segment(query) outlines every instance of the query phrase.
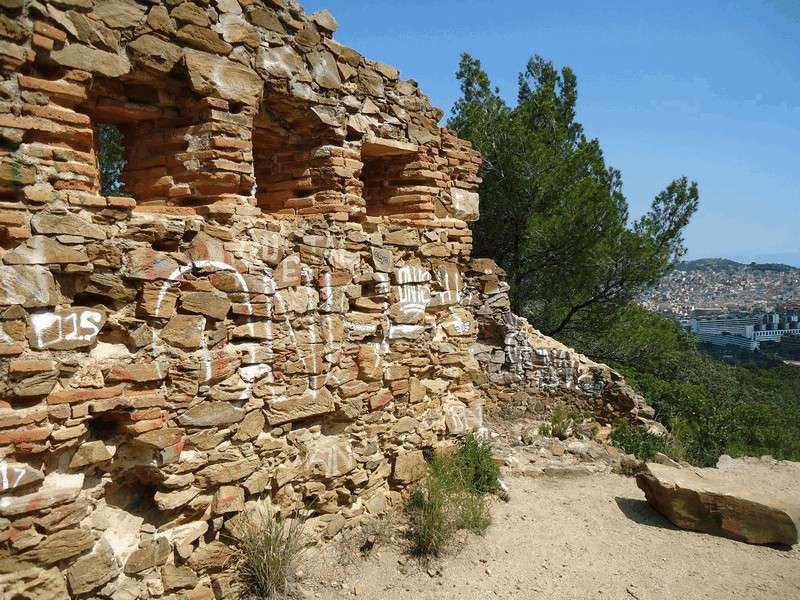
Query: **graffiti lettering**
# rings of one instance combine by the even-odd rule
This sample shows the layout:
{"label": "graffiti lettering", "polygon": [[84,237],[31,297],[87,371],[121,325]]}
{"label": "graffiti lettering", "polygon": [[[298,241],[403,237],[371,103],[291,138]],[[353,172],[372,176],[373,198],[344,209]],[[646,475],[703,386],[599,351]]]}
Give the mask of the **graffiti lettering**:
{"label": "graffiti lettering", "polygon": [[37,349],[44,349],[54,347],[58,349],[89,345],[93,343],[104,323],[105,317],[102,313],[89,309],[39,313],[31,315],[30,319],[33,332],[32,341]]}

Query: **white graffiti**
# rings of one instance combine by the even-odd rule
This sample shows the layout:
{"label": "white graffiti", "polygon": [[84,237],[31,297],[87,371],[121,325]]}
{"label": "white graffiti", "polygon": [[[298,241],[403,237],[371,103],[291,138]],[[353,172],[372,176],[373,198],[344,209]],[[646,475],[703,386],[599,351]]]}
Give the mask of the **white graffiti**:
{"label": "white graffiti", "polygon": [[398,284],[398,305],[402,313],[409,319],[421,320],[431,300],[431,293],[430,286],[431,276],[429,272],[417,266],[406,266],[396,270],[396,280]]}
{"label": "white graffiti", "polygon": [[62,342],[92,342],[99,333],[104,316],[98,311],[88,310],[75,310],[56,313],[51,312],[31,314],[31,322],[37,347],[43,349],[56,345]]}
{"label": "white graffiti", "polygon": [[10,466],[5,460],[0,461],[0,492],[4,492],[14,488],[18,485],[27,472],[24,468]]}

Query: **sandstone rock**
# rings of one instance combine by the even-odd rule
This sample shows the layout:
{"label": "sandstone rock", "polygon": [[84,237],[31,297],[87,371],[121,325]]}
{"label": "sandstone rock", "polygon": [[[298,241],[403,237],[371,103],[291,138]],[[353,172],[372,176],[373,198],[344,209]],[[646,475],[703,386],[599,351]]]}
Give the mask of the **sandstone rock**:
{"label": "sandstone rock", "polygon": [[[25,569],[21,567],[8,574],[0,574],[0,589],[5,595],[5,599],[24,600],[68,600],[70,597],[64,577],[58,568],[53,568],[45,570],[34,568]],[[18,560],[19,565],[24,564]]]}
{"label": "sandstone rock", "polygon": [[226,317],[231,307],[231,302],[227,298],[211,292],[183,292],[180,297],[180,304],[182,309],[188,312],[204,315],[214,319],[221,320]]}
{"label": "sandstone rock", "polygon": [[[131,58],[137,63],[161,73],[168,73],[183,57],[183,49],[176,45],[165,41],[154,35],[146,34],[129,43],[128,47],[131,51]],[[153,12],[158,7],[154,7]]]}
{"label": "sandstone rock", "polygon": [[125,276],[134,279],[150,280],[167,279],[176,277],[178,273],[178,265],[176,261],[164,253],[158,252],[149,247],[145,248],[138,248],[125,254],[125,261],[126,265]]}
{"label": "sandstone rock", "polygon": [[38,470],[26,464],[13,462],[0,461],[0,494],[4,494],[12,490],[19,490],[33,486],[44,480],[44,475]]}
{"label": "sandstone rock", "polygon": [[469,223],[477,221],[479,217],[479,197],[476,192],[472,192],[454,187],[451,190],[451,197],[453,216]]}
{"label": "sandstone rock", "polygon": [[98,0],[94,3],[93,10],[94,14],[99,17],[110,27],[115,28],[130,28],[138,25],[144,16],[145,10],[142,6],[122,0]]}
{"label": "sandstone rock", "polygon": [[202,343],[203,331],[205,327],[205,318],[201,316],[186,315],[178,314],[172,317],[168,323],[160,333],[160,338],[169,345],[187,350],[193,350],[199,348]]}
{"label": "sandstone rock", "polygon": [[43,234],[56,234],[78,236],[90,239],[99,240],[104,240],[108,237],[105,231],[90,222],[70,213],[63,215],[43,212],[35,215],[31,220],[31,226],[36,233]]}
{"label": "sandstone rock", "polygon": [[307,56],[311,69],[312,76],[314,80],[320,87],[328,89],[338,89],[342,86],[335,58],[328,52],[310,52]]}
{"label": "sandstone rock", "polygon": [[91,531],[84,529],[68,529],[56,532],[48,536],[32,550],[24,553],[20,558],[45,566],[53,565],[65,559],[81,554],[94,546],[95,538]]}
{"label": "sandstone rock", "polygon": [[261,100],[264,84],[260,77],[256,73],[229,59],[193,50],[187,50],[185,55],[190,84],[194,91],[205,96],[213,96],[234,102],[255,106]]}
{"label": "sandstone rock", "polygon": [[159,536],[143,547],[137,549],[132,552],[125,564],[124,569],[125,574],[130,575],[140,573],[148,569],[165,564],[169,558],[170,550],[170,544],[165,537]]}
{"label": "sandstone rock", "polygon": [[426,467],[424,456],[421,450],[415,450],[398,455],[395,461],[393,471],[393,478],[402,485],[407,485],[419,479],[424,475]]}
{"label": "sandstone rock", "polygon": [[11,265],[20,265],[24,264],[31,265],[62,264],[74,263],[81,264],[89,262],[89,258],[84,251],[74,249],[46,236],[36,235],[28,239],[3,258],[5,263]]}
{"label": "sandstone rock", "polygon": [[28,308],[36,308],[52,306],[59,302],[54,280],[51,272],[43,267],[20,265],[8,266],[0,265],[0,305],[6,306],[18,304]]}
{"label": "sandstone rock", "polygon": [[256,59],[256,68],[261,74],[266,76],[287,79],[299,71],[304,68],[304,62],[301,56],[290,46],[282,46],[271,48],[262,47],[259,48]]}
{"label": "sandstone rock", "polygon": [[62,49],[50,53],[50,58],[57,63],[64,66],[101,74],[107,77],[117,77],[127,74],[131,67],[127,58],[118,54],[105,51],[79,44],[70,44]]}
{"label": "sandstone rock", "polygon": [[169,592],[180,589],[191,588],[197,585],[199,580],[196,574],[188,567],[177,567],[166,563],[161,570],[161,576],[165,591]]}
{"label": "sandstone rock", "polygon": [[335,407],[331,393],[325,388],[311,392],[307,392],[301,396],[293,397],[279,403],[275,403],[266,411],[267,419],[270,425],[275,426],[313,416],[325,414],[333,411]]}
{"label": "sandstone rock", "polygon": [[206,545],[202,546],[193,552],[188,561],[188,565],[194,572],[212,572],[219,571],[231,560],[232,552],[231,548],[219,541],[214,541]]}
{"label": "sandstone rock", "polygon": [[230,513],[237,513],[244,510],[244,489],[237,486],[221,486],[214,494],[211,506],[212,515],[218,515]]}
{"label": "sandstone rock", "polygon": [[122,381],[136,383],[143,383],[160,381],[164,379],[168,370],[166,365],[156,361],[152,362],[116,365],[112,367],[105,378],[105,381],[112,382],[117,382]]}
{"label": "sandstone rock", "polygon": [[79,447],[70,462],[69,468],[74,470],[98,463],[104,462],[109,460],[114,457],[102,441],[98,441],[86,442]]}
{"label": "sandstone rock", "polygon": [[258,456],[251,456],[240,460],[210,465],[201,470],[197,474],[198,485],[205,487],[212,487],[221,485],[244,479],[253,473],[260,465],[260,461]]}
{"label": "sandstone rock", "polygon": [[4,495],[0,502],[0,516],[13,516],[41,511],[59,505],[74,501],[78,496],[82,488],[84,478],[83,474],[69,475],[62,475],[55,473],[46,477],[41,488],[35,492],[26,495],[18,496]]}
{"label": "sandstone rock", "polygon": [[188,488],[172,492],[155,492],[154,499],[159,509],[165,511],[170,511],[186,507],[192,499],[194,499],[200,492],[199,488],[189,487]]}
{"label": "sandstone rock", "polygon": [[119,569],[113,549],[105,538],[101,538],[92,553],[78,559],[66,573],[67,579],[71,593],[77,595],[88,593],[106,583],[117,576]]}
{"label": "sandstone rock", "polygon": [[199,403],[188,410],[181,415],[178,420],[182,425],[196,427],[209,427],[236,423],[244,419],[246,413],[243,409],[235,407],[227,402],[213,402],[205,401]]}
{"label": "sandstone rock", "polygon": [[691,468],[681,469],[649,462],[645,471],[636,476],[637,484],[645,493],[648,502],[662,514],[679,527],[700,531],[755,544],[767,544],[774,543],[791,545],[798,542],[798,531],[800,527],[800,504],[787,504],[764,493],[726,480],[722,472],[711,474],[708,469],[701,471]]}
{"label": "sandstone rock", "polygon": [[331,33],[335,32],[338,28],[338,23],[331,13],[327,10],[322,10],[311,14],[309,18],[318,28]]}
{"label": "sandstone rock", "polygon": [[63,309],[52,312],[38,312],[30,315],[27,331],[29,344],[32,348],[39,349],[65,350],[91,346],[95,343],[98,334],[106,323],[107,315],[103,312],[87,309]]}

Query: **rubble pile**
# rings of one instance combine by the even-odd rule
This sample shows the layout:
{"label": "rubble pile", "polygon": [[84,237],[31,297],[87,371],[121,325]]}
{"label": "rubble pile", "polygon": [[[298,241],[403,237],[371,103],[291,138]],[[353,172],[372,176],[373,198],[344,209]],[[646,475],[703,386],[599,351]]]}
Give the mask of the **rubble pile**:
{"label": "rubble pile", "polygon": [[[306,17],[300,5],[282,0],[206,0],[202,2],[110,0],[0,1],[0,559],[0,598],[221,598],[230,596],[229,536],[241,512],[262,501],[286,513],[312,504],[311,530],[330,537],[350,522],[386,511],[415,476],[425,448],[480,427],[483,409],[547,399],[582,404],[607,418],[645,416],[642,403],[605,367],[591,363],[535,332],[509,311],[507,286],[491,261],[472,259],[470,223],[478,218],[478,154],[438,124],[443,113],[393,67],[369,60],[331,39],[338,24],[326,10]],[[104,196],[97,137],[105,124],[117,127],[124,141],[123,196]]]}

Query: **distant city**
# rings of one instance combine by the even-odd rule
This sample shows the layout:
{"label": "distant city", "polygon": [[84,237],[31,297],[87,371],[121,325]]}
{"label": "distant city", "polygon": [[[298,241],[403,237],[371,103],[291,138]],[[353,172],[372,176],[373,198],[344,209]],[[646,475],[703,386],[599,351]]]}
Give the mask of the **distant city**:
{"label": "distant city", "polygon": [[800,269],[785,264],[744,264],[725,259],[702,259],[683,262],[656,287],[641,295],[640,304],[653,311],[675,318],[702,343],[723,347],[733,347],[743,351],[752,351],[767,348],[771,351],[786,351],[793,356],[800,347]]}

